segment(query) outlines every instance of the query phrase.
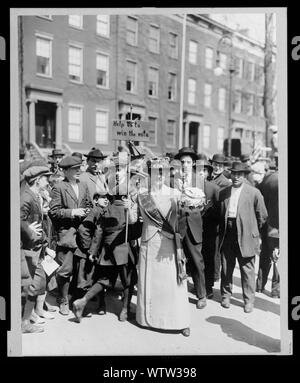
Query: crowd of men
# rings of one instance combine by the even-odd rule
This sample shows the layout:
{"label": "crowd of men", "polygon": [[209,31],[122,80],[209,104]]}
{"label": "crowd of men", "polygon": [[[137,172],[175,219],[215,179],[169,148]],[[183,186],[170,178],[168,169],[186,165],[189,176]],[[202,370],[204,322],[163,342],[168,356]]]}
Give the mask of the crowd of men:
{"label": "crowd of men", "polygon": [[[130,304],[138,276],[136,270],[138,259],[139,240],[142,230],[142,220],[135,221],[132,216],[140,186],[148,180],[152,159],[139,152],[115,152],[109,157],[96,148],[92,148],[86,155],[78,152],[68,155],[56,148],[47,160],[20,160],[20,193],[22,308],[22,333],[44,332],[43,322],[55,318],[53,311],[57,309],[47,303],[46,294],[55,294],[60,315],[69,315],[71,308],[79,323],[83,315],[90,315],[87,302],[98,296],[98,314],[106,315],[105,291],[114,287],[118,276],[123,286],[123,303],[119,321],[126,321],[130,315]],[[196,309],[205,309],[208,299],[213,299],[215,283],[220,280],[221,306],[229,309],[233,285],[233,272],[237,259],[240,269],[245,313],[253,312],[255,292],[264,293],[271,267],[274,264],[271,296],[280,298],[279,275],[276,265],[279,255],[278,176],[277,166],[268,161],[252,163],[250,156],[244,155],[239,158],[227,158],[222,154],[214,154],[210,160],[204,155],[196,153],[193,148],[184,147],[174,154],[168,153],[163,159],[169,163],[167,180],[172,188],[180,190],[191,202],[196,189],[201,189],[206,200],[200,207],[192,203],[181,204],[178,228],[182,242],[188,273],[192,278],[197,299]],[[51,273],[46,273],[45,262],[56,262],[58,267]],[[255,273],[255,256],[259,256],[259,270],[257,279]],[[110,267],[96,267],[105,265]]]}

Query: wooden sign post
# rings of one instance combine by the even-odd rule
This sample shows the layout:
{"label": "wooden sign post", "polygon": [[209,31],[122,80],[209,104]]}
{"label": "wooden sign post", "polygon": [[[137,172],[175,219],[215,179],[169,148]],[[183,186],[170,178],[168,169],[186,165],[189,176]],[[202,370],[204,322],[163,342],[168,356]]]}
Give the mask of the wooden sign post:
{"label": "wooden sign post", "polygon": [[[112,120],[112,139],[115,140],[134,141],[149,142],[149,132],[150,122],[146,122],[138,120],[132,120],[132,105],[130,105],[130,120]],[[129,197],[130,170],[130,161],[129,159],[127,169],[127,200]],[[126,225],[125,242],[127,242],[128,236],[128,209],[126,212]]]}

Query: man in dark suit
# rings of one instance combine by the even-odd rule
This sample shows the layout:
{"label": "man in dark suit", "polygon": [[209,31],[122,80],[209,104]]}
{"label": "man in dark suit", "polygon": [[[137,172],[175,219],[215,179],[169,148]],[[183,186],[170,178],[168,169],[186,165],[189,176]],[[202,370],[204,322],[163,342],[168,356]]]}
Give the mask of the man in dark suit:
{"label": "man in dark suit", "polygon": [[[213,169],[211,177],[211,182],[217,185],[221,189],[227,187],[231,185],[231,180],[228,179],[224,174],[225,169],[225,165],[228,161],[223,154],[214,154],[210,162],[212,165]],[[219,244],[220,240],[219,238],[219,234],[217,234],[216,239],[215,263],[214,281],[219,281],[220,277],[221,261],[221,255],[219,249]],[[219,228],[217,228],[217,232],[219,232]]]}
{"label": "man in dark suit", "polygon": [[280,298],[280,278],[276,264],[276,259],[279,255],[279,211],[278,188],[278,172],[269,172],[258,186],[258,189],[262,192],[268,213],[268,219],[263,231],[262,240],[262,248],[260,256],[258,275],[256,285],[256,292],[263,292],[268,279],[268,277],[273,261],[274,263],[274,269],[271,288],[272,297],[276,298]]}
{"label": "man in dark suit", "polygon": [[[71,276],[73,275],[73,262],[74,254],[77,248],[76,237],[77,230],[81,222],[93,205],[90,199],[87,185],[79,181],[81,160],[78,156],[67,156],[60,161],[59,167],[63,169],[65,177],[64,180],[54,185],[51,194],[52,199],[50,205],[49,216],[57,233],[58,240],[56,249],[57,253],[56,259],[60,266],[57,272],[57,282],[59,293],[60,313],[63,315],[69,315],[69,307],[68,296]],[[79,278],[78,283],[82,282],[80,278],[83,274],[86,259],[86,255],[78,251],[77,256],[74,260],[75,271],[77,270]]]}
{"label": "man in dark suit", "polygon": [[[204,262],[202,252],[202,232],[203,228],[202,217],[200,208],[191,206],[184,206],[178,211],[180,212],[179,223],[179,232],[183,240],[183,247],[191,273],[198,300],[196,306],[198,309],[202,309],[207,305],[206,298],[206,293],[204,267]],[[173,159],[181,161],[182,166],[181,177],[175,185],[180,191],[184,191],[185,188],[199,186],[192,167],[194,166],[198,157],[195,151],[191,148],[183,147],[174,157]]]}
{"label": "man in dark suit", "polygon": [[232,281],[236,258],[238,261],[241,274],[241,281],[245,306],[243,310],[247,313],[252,313],[255,295],[255,256],[259,254],[260,250],[260,232],[267,218],[267,212],[263,198],[259,190],[249,185],[245,181],[245,176],[249,171],[249,167],[241,162],[234,162],[231,169],[232,175],[232,186],[227,187],[220,191],[219,198],[221,205],[220,238],[220,245],[222,266],[221,275],[221,294],[222,298],[221,305],[225,308],[230,308],[230,298],[232,294]]}
{"label": "man in dark suit", "polygon": [[219,187],[215,184],[207,180],[208,176],[212,171],[212,165],[206,160],[199,160],[197,163],[196,171],[199,176],[203,178],[204,191],[206,199],[206,204],[202,212],[203,226],[203,238],[202,251],[205,267],[205,282],[208,300],[213,298],[213,292],[215,268],[215,262],[216,242],[217,232],[219,221],[220,210],[219,205]]}
{"label": "man in dark suit", "polygon": [[212,179],[211,181],[218,185],[221,188],[223,188],[231,185],[231,181],[223,174],[224,170],[225,170],[224,165],[226,162],[225,156],[221,154],[214,154],[211,160],[210,161],[212,165],[213,169],[212,175]]}

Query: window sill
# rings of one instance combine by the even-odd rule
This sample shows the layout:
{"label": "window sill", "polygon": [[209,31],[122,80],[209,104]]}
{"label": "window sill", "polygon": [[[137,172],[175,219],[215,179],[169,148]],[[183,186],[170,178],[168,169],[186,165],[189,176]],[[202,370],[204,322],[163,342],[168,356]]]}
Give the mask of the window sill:
{"label": "window sill", "polygon": [[109,145],[109,142],[102,142],[96,141],[96,144],[101,145]]}
{"label": "window sill", "polygon": [[73,83],[77,85],[83,85],[83,81],[78,81],[69,79],[69,82]]}
{"label": "window sill", "polygon": [[82,138],[81,140],[77,140],[73,139],[72,141],[72,139],[68,139],[68,142],[75,143],[83,143],[83,142]]}
{"label": "window sill", "polygon": [[36,73],[36,76],[44,78],[52,79],[53,78],[52,75],[47,75],[39,73]]}
{"label": "window sill", "polygon": [[109,90],[110,90],[109,85],[108,87],[97,85],[96,84],[96,88],[100,89]]}
{"label": "window sill", "polygon": [[125,92],[126,94],[137,95],[136,91],[131,91],[125,90]]}
{"label": "window sill", "polygon": [[157,96],[146,95],[148,96],[148,98],[156,100],[158,100],[159,97]]}
{"label": "window sill", "polygon": [[80,27],[68,24],[69,27],[75,29],[75,30],[79,30],[82,31],[83,29],[83,27]]}
{"label": "window sill", "polygon": [[109,34],[108,36],[100,34],[101,33],[96,32],[96,36],[102,38],[104,38],[108,40],[110,39],[110,38]]}
{"label": "window sill", "polygon": [[148,50],[150,53],[159,55],[160,53],[160,51],[153,51],[149,49]]}
{"label": "window sill", "polygon": [[139,45],[137,44],[132,44],[126,41],[126,44],[133,47],[137,47]]}
{"label": "window sill", "polygon": [[177,103],[177,100],[176,99],[172,100],[168,99],[168,102],[175,103]]}

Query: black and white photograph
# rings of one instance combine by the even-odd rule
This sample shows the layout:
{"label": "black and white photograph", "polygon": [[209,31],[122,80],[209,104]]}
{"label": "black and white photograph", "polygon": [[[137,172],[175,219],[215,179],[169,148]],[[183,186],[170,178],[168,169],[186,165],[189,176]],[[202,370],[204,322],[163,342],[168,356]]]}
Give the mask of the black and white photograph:
{"label": "black and white photograph", "polygon": [[[292,355],[292,332],[288,328],[287,191],[287,117],[286,8],[10,8],[11,155],[11,230],[11,330],[8,334],[8,356],[125,356]],[[107,377],[119,377],[108,370]]]}

